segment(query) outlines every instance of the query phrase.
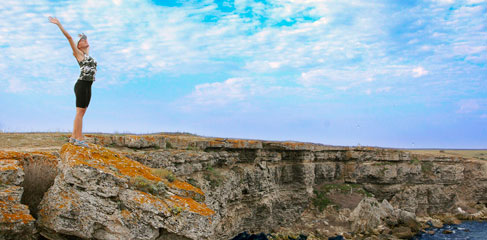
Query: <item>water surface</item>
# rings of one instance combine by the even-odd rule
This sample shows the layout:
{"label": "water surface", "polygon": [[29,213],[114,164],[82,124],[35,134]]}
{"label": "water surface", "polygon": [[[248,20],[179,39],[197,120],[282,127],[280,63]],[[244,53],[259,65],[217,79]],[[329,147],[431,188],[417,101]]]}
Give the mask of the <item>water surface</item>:
{"label": "water surface", "polygon": [[[429,228],[425,229],[426,231],[430,230],[434,230],[436,232],[433,234],[423,233],[410,239],[413,240],[448,240],[452,239],[459,240],[487,240],[487,221],[462,221],[462,223],[457,225],[453,224],[449,225],[445,225],[441,228]],[[449,234],[443,233],[446,230],[453,232]]]}

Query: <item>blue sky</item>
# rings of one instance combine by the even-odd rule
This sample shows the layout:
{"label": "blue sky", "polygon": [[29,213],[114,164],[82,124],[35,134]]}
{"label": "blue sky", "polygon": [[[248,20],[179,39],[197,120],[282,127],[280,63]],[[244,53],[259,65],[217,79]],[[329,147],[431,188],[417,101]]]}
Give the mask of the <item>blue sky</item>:
{"label": "blue sky", "polygon": [[0,55],[0,130],[7,132],[50,131],[72,131],[75,109],[74,85],[81,72],[67,40],[57,26],[48,21],[48,16],[57,17],[73,38],[82,31],[89,37],[90,53],[98,62],[98,69],[92,89],[92,97],[83,122],[83,132],[117,133],[188,132],[204,136],[272,140],[293,140],[334,145],[415,148],[487,148],[487,2],[483,0],[366,1],[300,0],[173,1],[113,0],[64,1],[43,0],[29,1],[1,0],[0,5]]}

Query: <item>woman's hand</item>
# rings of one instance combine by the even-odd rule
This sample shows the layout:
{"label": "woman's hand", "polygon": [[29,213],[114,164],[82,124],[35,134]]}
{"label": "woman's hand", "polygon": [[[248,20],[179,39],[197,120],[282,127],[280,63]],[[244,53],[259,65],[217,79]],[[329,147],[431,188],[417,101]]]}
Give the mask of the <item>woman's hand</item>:
{"label": "woman's hand", "polygon": [[[60,23],[58,19],[54,17],[54,18],[50,16],[49,15],[49,20],[51,23],[56,24],[65,36],[70,42],[71,45],[74,46],[75,46],[73,41],[71,37],[67,31],[66,31]],[[77,50],[73,48],[73,51]]]}
{"label": "woman's hand", "polygon": [[49,16],[49,21],[54,24],[59,25],[60,25],[60,23],[58,19],[56,18],[52,18],[54,17]]}

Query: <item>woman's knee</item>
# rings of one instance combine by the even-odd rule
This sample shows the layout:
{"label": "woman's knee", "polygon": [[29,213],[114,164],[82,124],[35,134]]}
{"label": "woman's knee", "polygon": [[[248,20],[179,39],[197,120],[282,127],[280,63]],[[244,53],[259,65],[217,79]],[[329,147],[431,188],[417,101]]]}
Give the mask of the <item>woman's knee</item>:
{"label": "woman's knee", "polygon": [[87,108],[84,108],[76,107],[76,114],[79,115],[84,115],[86,111]]}

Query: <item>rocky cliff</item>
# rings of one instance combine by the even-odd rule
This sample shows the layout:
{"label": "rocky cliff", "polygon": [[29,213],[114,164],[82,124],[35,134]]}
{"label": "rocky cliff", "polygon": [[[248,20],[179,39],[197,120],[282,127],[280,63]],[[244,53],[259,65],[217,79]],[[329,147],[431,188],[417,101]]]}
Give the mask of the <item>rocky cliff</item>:
{"label": "rocky cliff", "polygon": [[[34,153],[7,151],[0,152],[2,191],[1,204],[18,207],[3,207],[0,222],[1,239],[14,239],[19,236],[42,236],[49,239],[167,239],[231,239],[239,233],[245,231],[253,233],[263,232],[287,234],[304,234],[310,239],[323,239],[340,234],[347,239],[388,239],[407,238],[429,224],[438,224],[466,219],[487,219],[487,161],[448,156],[420,155],[394,149],[328,146],[312,143],[212,138],[172,135],[129,135],[121,136],[93,134],[85,136],[91,148],[78,147],[66,142],[57,152]],[[18,201],[21,194],[22,164],[44,158],[57,159],[55,180],[42,197],[35,220],[24,206]],[[13,214],[10,209],[22,209]]]}

